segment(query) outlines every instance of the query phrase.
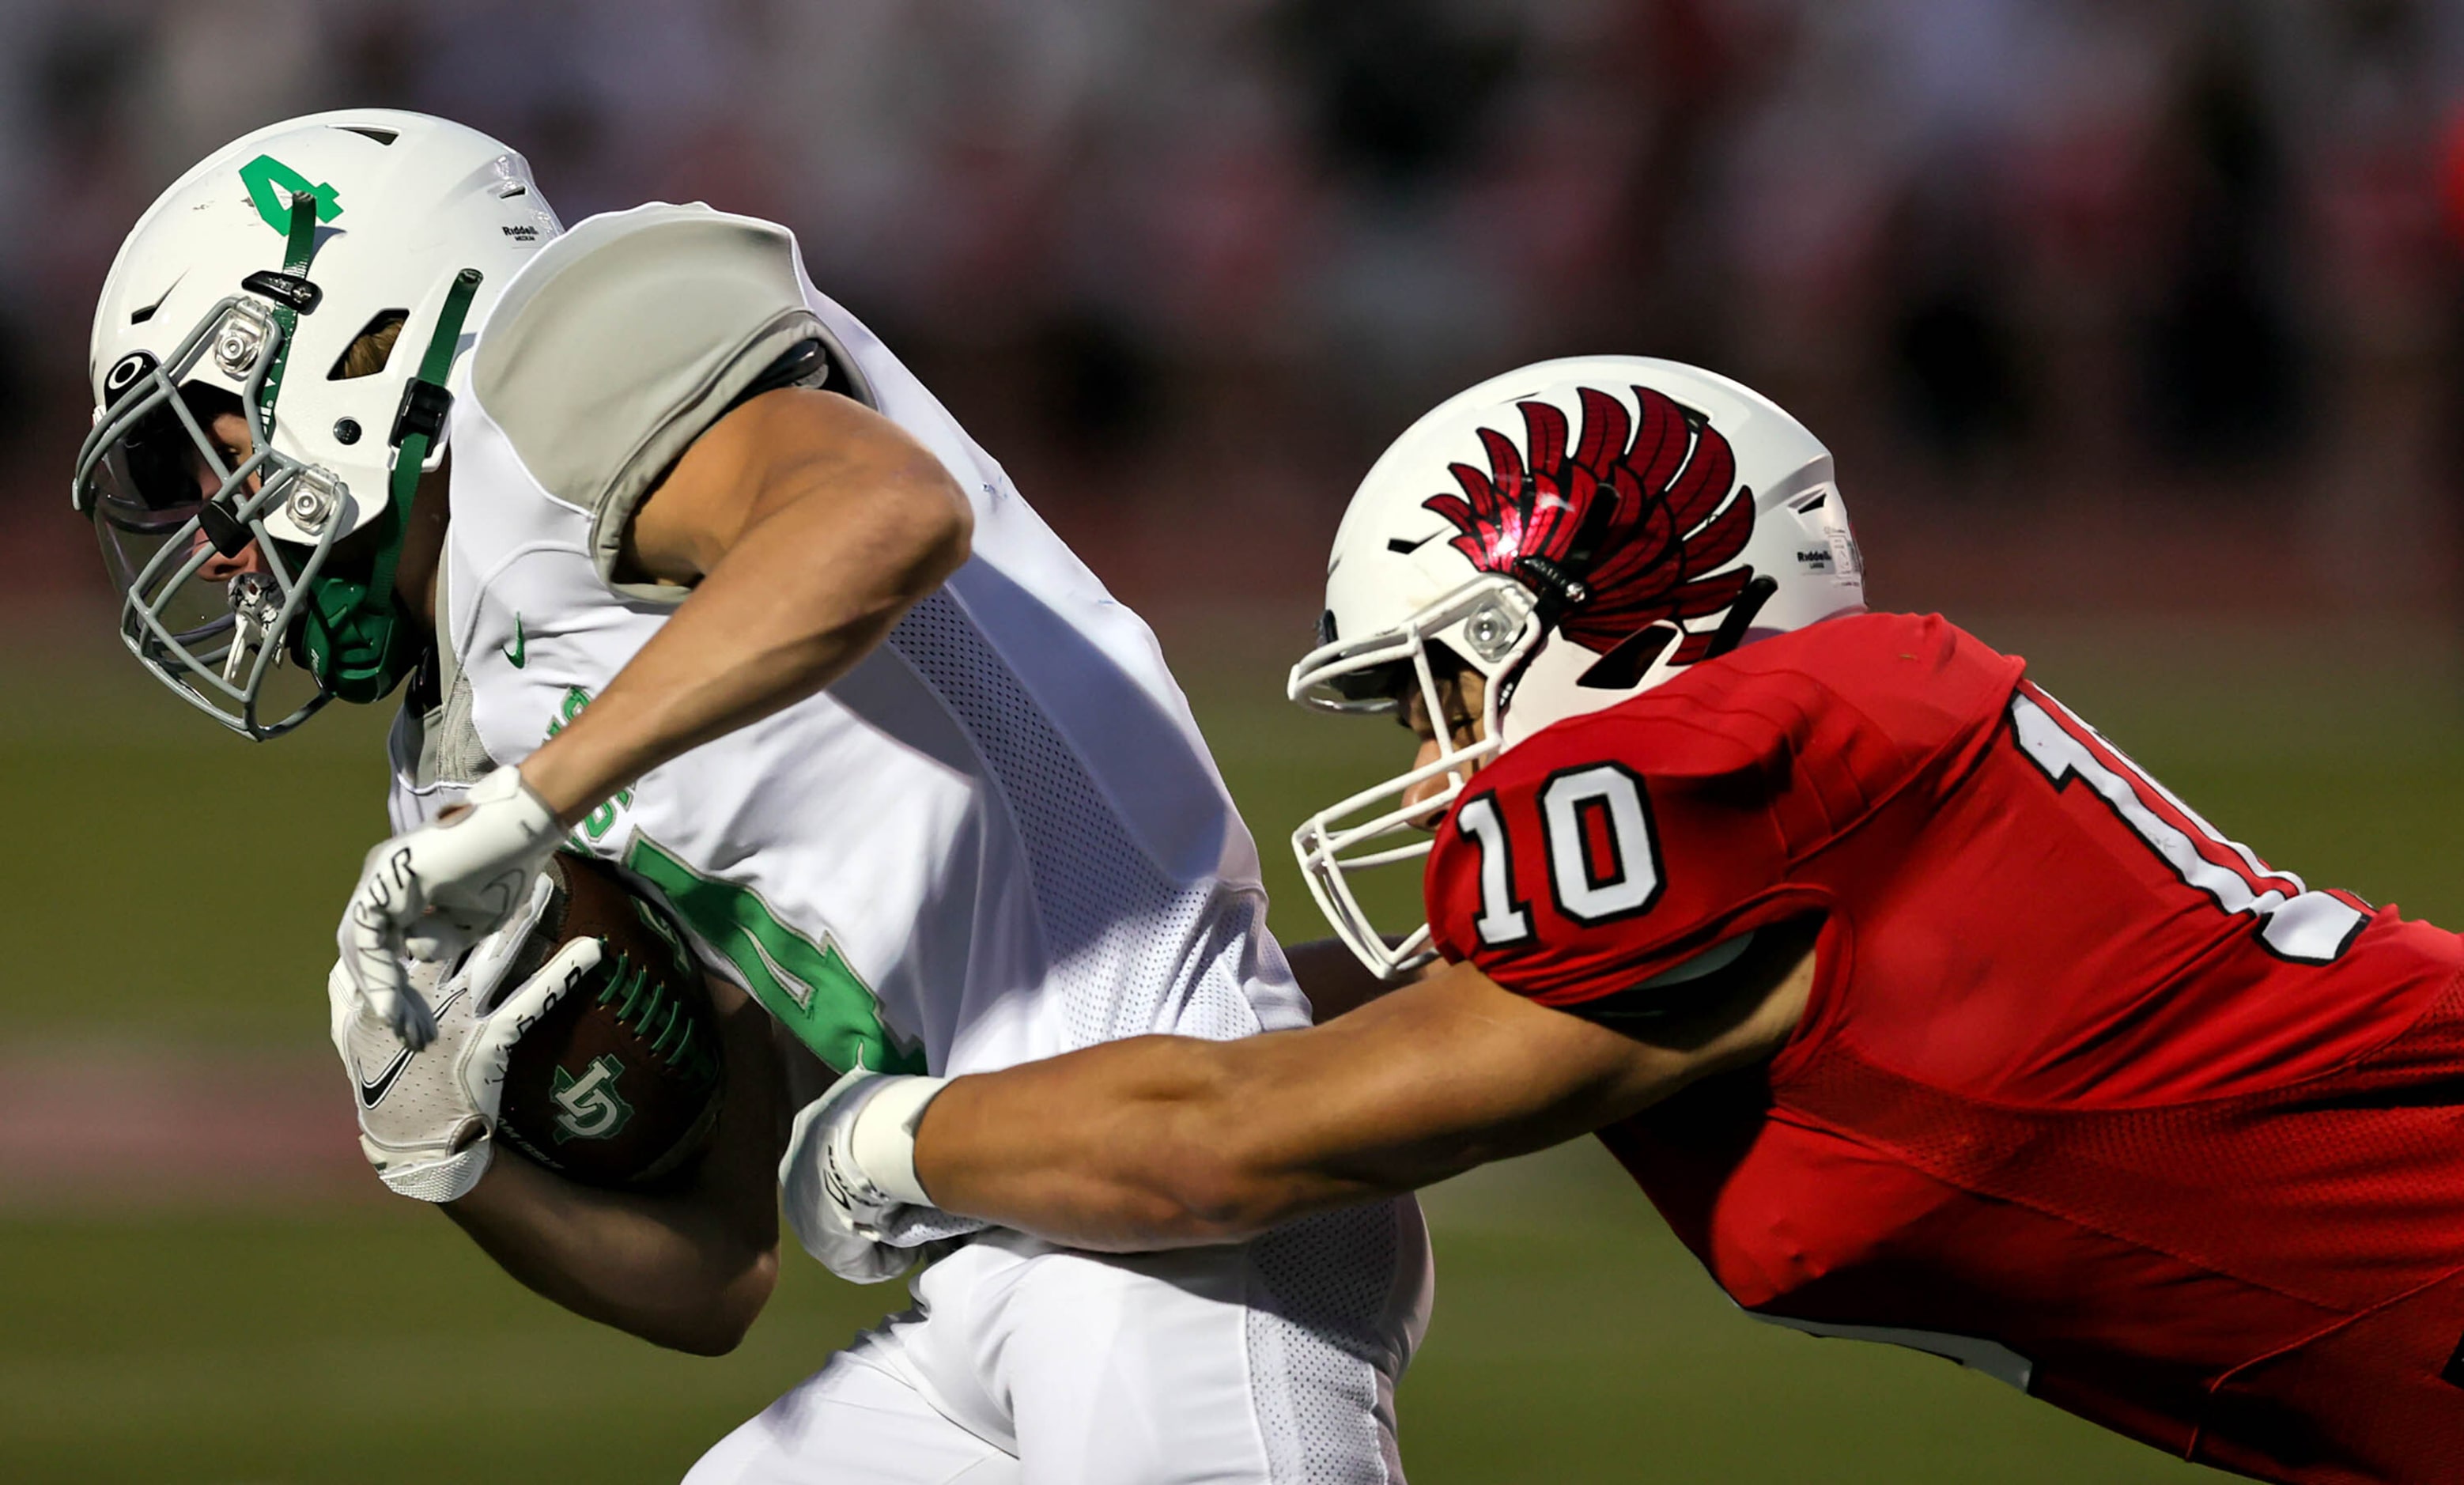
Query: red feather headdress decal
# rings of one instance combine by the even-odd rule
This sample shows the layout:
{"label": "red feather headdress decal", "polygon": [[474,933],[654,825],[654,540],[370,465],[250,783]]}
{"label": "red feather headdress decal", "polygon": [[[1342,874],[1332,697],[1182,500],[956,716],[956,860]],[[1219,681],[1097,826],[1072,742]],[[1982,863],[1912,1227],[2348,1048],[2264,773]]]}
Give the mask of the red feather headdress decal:
{"label": "red feather headdress decal", "polygon": [[[1438,494],[1423,503],[1459,530],[1451,544],[1479,569],[1529,582],[1563,607],[1557,625],[1570,640],[1603,655],[1650,623],[1705,619],[1731,607],[1754,576],[1749,566],[1706,577],[1743,552],[1755,521],[1751,491],[1735,486],[1735,461],[1729,444],[1704,416],[1649,388],[1637,387],[1639,420],[1613,395],[1588,387],[1580,389],[1583,425],[1579,445],[1571,448],[1566,414],[1548,402],[1518,404],[1527,428],[1528,455],[1502,432],[1479,430],[1491,463],[1486,472],[1459,462],[1449,468],[1463,492]],[[1705,658],[1714,632],[1688,632],[1668,659],[1681,666]]]}

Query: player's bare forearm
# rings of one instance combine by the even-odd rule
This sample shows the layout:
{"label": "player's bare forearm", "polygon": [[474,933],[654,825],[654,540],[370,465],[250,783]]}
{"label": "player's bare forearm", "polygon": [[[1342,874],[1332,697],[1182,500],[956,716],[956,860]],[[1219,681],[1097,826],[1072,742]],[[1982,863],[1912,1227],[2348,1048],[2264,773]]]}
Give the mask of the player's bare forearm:
{"label": "player's bare forearm", "polygon": [[651,767],[810,696],[847,671],[966,559],[973,522],[966,497],[938,461],[896,425],[847,398],[804,388],[766,393],[732,412],[698,439],[638,511],[625,547],[628,576],[689,585],[695,591],[582,715],[520,765],[523,778],[562,819],[575,820]]}
{"label": "player's bare forearm", "polygon": [[579,1314],[671,1348],[713,1356],[732,1350],[760,1312],[775,1283],[778,1259],[775,1167],[784,1142],[785,1108],[778,1052],[767,1014],[731,988],[715,984],[726,1049],[724,1101],[710,1147],[684,1187],[641,1194],[580,1186],[501,1147],[476,1189],[444,1209],[506,1271],[531,1289]]}
{"label": "player's bare forearm", "polygon": [[[1311,1029],[1221,1043],[1158,1037],[1116,1042],[1001,1072],[955,1080],[929,1107],[916,1134],[916,1174],[938,1206],[1077,1246],[1121,1252],[1243,1239],[1299,1216],[1426,1185],[1486,1162],[1545,1147],[1633,1114],[1703,1076],[1768,1054],[1793,1024],[1812,965],[1810,954],[1767,984],[1737,992],[1643,1040],[1532,1003],[1459,965]],[[1794,996],[1773,994],[1782,978],[1797,981]]]}

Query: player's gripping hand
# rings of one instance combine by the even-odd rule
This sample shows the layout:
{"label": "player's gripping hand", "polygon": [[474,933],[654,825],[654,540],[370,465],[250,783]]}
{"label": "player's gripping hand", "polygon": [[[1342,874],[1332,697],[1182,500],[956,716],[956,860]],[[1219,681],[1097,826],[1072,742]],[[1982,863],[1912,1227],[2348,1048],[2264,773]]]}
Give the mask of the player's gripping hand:
{"label": "player's gripping hand", "polygon": [[433,964],[406,966],[405,978],[432,1009],[434,1034],[423,1048],[412,1048],[371,1014],[341,963],[328,977],[332,1038],[354,1087],[363,1153],[390,1190],[416,1199],[447,1203],[470,1192],[490,1166],[508,1058],[517,1041],[601,962],[604,950],[599,939],[573,939],[533,974],[509,988],[503,982],[553,889],[542,876],[512,923],[487,938],[449,971]]}
{"label": "player's gripping hand", "polygon": [[893,1246],[887,1238],[892,1220],[932,1204],[913,1172],[913,1132],[926,1107],[947,1080],[874,1073],[859,1068],[847,1073],[797,1116],[780,1169],[782,1207],[790,1226],[806,1251],[841,1278],[863,1283],[886,1281],[907,1271],[921,1255],[916,1247]]}
{"label": "player's gripping hand", "polygon": [[405,958],[422,962],[449,961],[517,912],[539,867],[561,838],[554,813],[512,768],[499,768],[471,789],[465,807],[446,819],[390,839],[370,852],[337,934],[341,968],[366,1012],[414,1052],[429,1046],[439,1034],[433,1007],[409,976]]}

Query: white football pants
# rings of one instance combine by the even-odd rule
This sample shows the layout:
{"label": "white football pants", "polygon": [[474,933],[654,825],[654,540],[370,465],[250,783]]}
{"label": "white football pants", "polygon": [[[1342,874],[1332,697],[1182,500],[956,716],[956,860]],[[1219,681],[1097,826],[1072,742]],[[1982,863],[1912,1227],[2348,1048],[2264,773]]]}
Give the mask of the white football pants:
{"label": "white football pants", "polygon": [[912,1284],[916,1309],[889,1319],[712,1449],[685,1479],[692,1485],[1401,1485],[1393,1390],[1425,1327],[1433,1289],[1431,1257],[1418,1204],[1408,1199],[1307,1219],[1245,1245],[1127,1256],[1082,1254],[1001,1231],[985,1234],[930,1268]]}

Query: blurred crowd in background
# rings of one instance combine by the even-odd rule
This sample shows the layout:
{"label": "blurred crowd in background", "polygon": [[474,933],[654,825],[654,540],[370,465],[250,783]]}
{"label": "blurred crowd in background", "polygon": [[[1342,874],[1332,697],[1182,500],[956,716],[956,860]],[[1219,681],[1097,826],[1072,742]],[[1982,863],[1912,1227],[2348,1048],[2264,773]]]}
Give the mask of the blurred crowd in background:
{"label": "blurred crowd in background", "polygon": [[428,109],[493,132],[526,153],[564,220],[649,199],[700,200],[794,227],[817,282],[885,334],[1105,574],[1134,598],[1307,593],[1338,509],[1373,455],[1421,408],[1480,376],[1541,356],[1613,350],[1697,360],[1778,397],[1837,448],[1885,602],[1953,601],[2438,611],[2455,603],[2464,414],[2464,0],[0,0],[11,39],[0,68],[0,189],[19,207],[0,244],[0,534],[59,556],[33,582],[99,579],[64,494],[90,404],[82,360],[92,302],[121,235],[191,160],[253,124],[353,102]]}

